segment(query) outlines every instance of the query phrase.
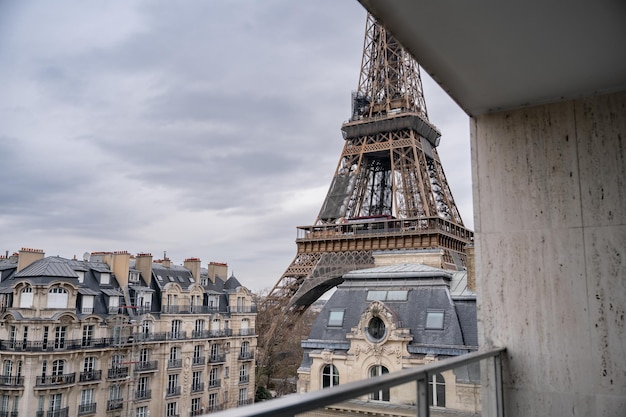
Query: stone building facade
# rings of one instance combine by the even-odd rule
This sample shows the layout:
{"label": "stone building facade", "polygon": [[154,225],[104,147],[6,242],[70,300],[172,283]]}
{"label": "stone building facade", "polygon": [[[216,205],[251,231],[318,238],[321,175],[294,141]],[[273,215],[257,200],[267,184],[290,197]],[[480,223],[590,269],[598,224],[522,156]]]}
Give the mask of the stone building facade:
{"label": "stone building facade", "polygon": [[83,416],[109,417],[162,415],[167,417],[192,416],[254,402],[254,354],[256,347],[255,321],[256,311],[250,292],[233,277],[227,278],[227,265],[212,263],[205,269],[198,258],[188,258],[181,267],[168,260],[153,260],[150,254],[131,255],[126,252],[86,253],[81,260],[46,256],[42,250],[23,249],[17,254],[0,259],[0,417],[50,417]]}

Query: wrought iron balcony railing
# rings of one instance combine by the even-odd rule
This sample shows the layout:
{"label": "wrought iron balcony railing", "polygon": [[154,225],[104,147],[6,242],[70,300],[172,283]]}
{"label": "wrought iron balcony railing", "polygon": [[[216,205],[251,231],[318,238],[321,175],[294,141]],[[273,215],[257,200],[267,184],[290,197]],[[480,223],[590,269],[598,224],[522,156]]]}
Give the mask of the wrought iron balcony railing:
{"label": "wrought iron balcony railing", "polygon": [[100,370],[93,370],[89,371],[81,372],[79,376],[79,382],[82,382],[97,381],[101,380],[102,371]]}
{"label": "wrought iron balcony railing", "polygon": [[193,357],[192,362],[192,366],[205,365],[206,361],[206,357],[202,356],[198,356],[200,357]]}
{"label": "wrought iron balcony railing", "polygon": [[95,403],[92,403],[88,404],[80,404],[78,407],[78,415],[96,414],[96,408],[97,404]]}
{"label": "wrought iron balcony railing", "polygon": [[71,373],[67,374],[48,376],[38,376],[36,379],[36,387],[45,387],[63,385],[71,384],[75,383],[75,379],[76,373]]}
{"label": "wrought iron balcony railing", "polygon": [[148,361],[138,362],[135,366],[135,371],[140,372],[147,372],[156,371],[158,367],[158,361],[154,360],[156,361]]}
{"label": "wrought iron balcony railing", "polygon": [[137,390],[135,393],[135,399],[139,401],[142,400],[147,400],[151,399],[151,390],[149,389],[146,389],[142,390]]}
{"label": "wrought iron balcony railing", "polygon": [[5,387],[23,387],[24,385],[24,377],[20,376],[0,376],[0,386]]}

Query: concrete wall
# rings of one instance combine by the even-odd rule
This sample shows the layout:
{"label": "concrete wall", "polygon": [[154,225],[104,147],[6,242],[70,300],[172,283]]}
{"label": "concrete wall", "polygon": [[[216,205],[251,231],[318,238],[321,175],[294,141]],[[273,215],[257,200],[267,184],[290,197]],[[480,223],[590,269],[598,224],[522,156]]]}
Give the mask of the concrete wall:
{"label": "concrete wall", "polygon": [[471,121],[479,324],[482,346],[506,346],[508,350],[504,373],[505,393],[505,416],[623,416],[626,411],[626,332],[624,314],[626,307],[626,126],[626,92],[622,92],[476,117]]}

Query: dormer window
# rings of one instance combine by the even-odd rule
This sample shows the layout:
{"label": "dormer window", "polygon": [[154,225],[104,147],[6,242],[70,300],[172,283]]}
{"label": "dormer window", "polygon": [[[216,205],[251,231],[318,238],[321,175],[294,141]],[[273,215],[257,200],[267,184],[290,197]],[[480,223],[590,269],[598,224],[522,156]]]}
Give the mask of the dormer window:
{"label": "dormer window", "polygon": [[215,295],[209,295],[208,298],[208,302],[209,310],[218,310],[219,308],[219,296]]}
{"label": "dormer window", "polygon": [[130,271],[129,274],[129,282],[139,282],[140,280],[140,276],[139,272],[135,271]]}
{"label": "dormer window", "polygon": [[110,273],[102,272],[100,275],[100,284],[103,285],[109,285],[111,276]]}
{"label": "dormer window", "polygon": [[78,276],[78,282],[80,283],[84,283],[85,273],[84,271],[75,271]]}
{"label": "dormer window", "polygon": [[120,297],[118,296],[110,296],[109,299],[109,314],[117,314],[119,311],[119,303]]}
{"label": "dormer window", "polygon": [[82,295],[82,304],[81,313],[85,314],[89,314],[93,313],[94,309],[94,296],[90,295]]}

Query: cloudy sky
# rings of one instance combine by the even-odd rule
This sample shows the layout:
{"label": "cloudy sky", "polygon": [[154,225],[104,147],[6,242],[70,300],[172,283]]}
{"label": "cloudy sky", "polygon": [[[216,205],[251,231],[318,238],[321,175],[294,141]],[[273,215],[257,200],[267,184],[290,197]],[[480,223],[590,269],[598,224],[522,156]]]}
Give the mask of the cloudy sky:
{"label": "cloudy sky", "polygon": [[[312,224],[328,189],[343,145],[339,127],[350,115],[350,94],[357,86],[364,35],[366,12],[356,0],[184,0],[108,0],[0,1],[0,251],[12,253],[23,247],[43,249],[46,254],[80,258],[84,252],[126,250],[131,253],[150,252],[158,259],[165,253],[177,265],[188,257],[200,257],[204,267],[210,261],[225,262],[243,284],[254,290],[269,289],[276,283],[295,255],[296,226]],[[424,88],[430,119],[443,133],[439,152],[456,201],[467,227],[473,228],[472,215],[468,117],[423,73]]]}

